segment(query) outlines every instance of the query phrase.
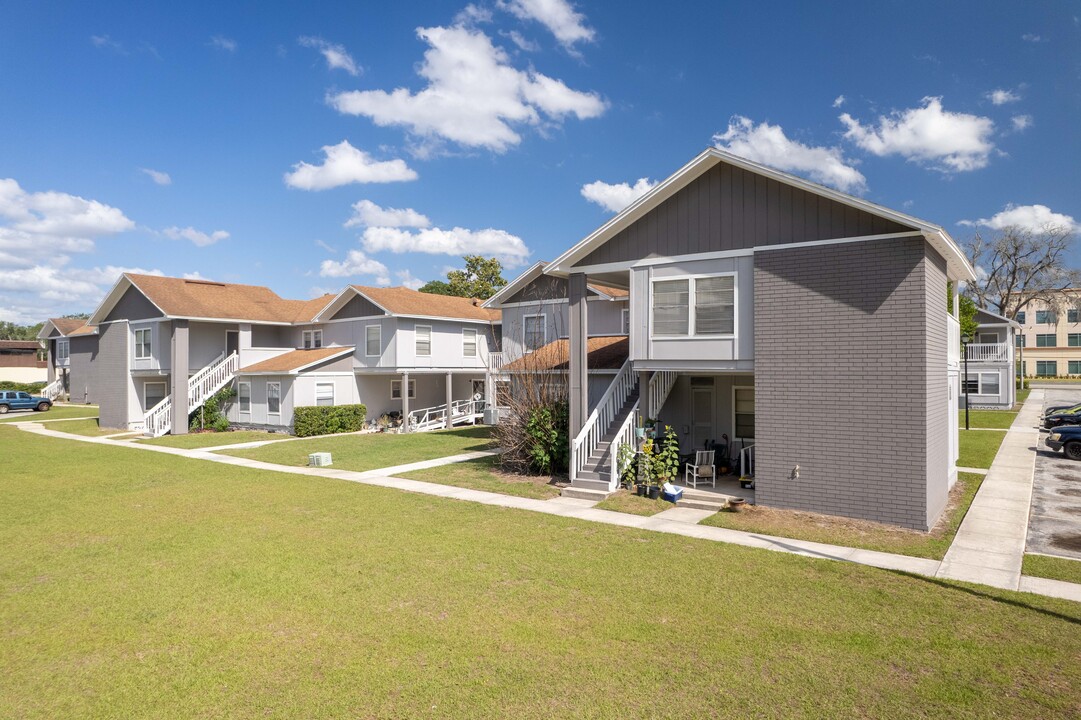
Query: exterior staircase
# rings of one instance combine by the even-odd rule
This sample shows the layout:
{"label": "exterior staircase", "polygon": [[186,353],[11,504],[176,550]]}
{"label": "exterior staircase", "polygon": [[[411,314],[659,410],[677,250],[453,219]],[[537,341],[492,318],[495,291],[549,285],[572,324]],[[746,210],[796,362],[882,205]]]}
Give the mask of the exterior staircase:
{"label": "exterior staircase", "polygon": [[628,396],[622,407],[618,409],[608,428],[601,437],[592,452],[584,461],[574,480],[574,486],[578,488],[598,491],[606,494],[611,492],[611,469],[613,462],[613,453],[617,452],[618,444],[616,440],[619,434],[619,430],[637,409],[639,394],[636,387]]}
{"label": "exterior staircase", "polygon": [[56,401],[63,393],[63,376],[59,375],[53,382],[47,384],[41,391],[41,395],[51,401]]}
{"label": "exterior staircase", "polygon": [[[213,361],[190,377],[188,383],[188,413],[201,408],[207,399],[233,381],[239,368],[239,357],[235,352],[227,356],[223,352]],[[172,395],[170,394],[147,412],[144,418],[142,430],[147,437],[156,437],[167,434],[171,431],[173,410]]]}
{"label": "exterior staircase", "polygon": [[562,496],[592,499],[601,499],[616,489],[618,484],[618,469],[616,465],[616,449],[622,443],[632,444],[639,397],[638,378],[628,359],[621,368],[571,444],[570,469],[571,487],[563,489]]}

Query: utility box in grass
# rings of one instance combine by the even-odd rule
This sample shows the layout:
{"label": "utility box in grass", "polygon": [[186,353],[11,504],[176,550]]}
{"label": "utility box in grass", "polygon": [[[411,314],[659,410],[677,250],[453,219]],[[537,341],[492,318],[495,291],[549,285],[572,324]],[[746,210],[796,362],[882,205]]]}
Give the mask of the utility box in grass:
{"label": "utility box in grass", "polygon": [[317,452],[309,455],[308,465],[312,467],[323,467],[330,466],[332,463],[331,453],[325,452]]}

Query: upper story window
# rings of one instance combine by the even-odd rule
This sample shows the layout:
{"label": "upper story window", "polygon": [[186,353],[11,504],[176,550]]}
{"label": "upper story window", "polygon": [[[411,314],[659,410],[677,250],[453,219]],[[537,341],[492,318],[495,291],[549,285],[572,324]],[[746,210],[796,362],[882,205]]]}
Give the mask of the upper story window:
{"label": "upper story window", "polygon": [[365,355],[368,357],[377,357],[381,355],[381,325],[368,325],[365,330]]}
{"label": "upper story window", "polygon": [[1067,309],[1067,321],[1071,323],[1075,323],[1079,322],[1079,314],[1081,314],[1078,309]]}
{"label": "upper story window", "polygon": [[1053,324],[1055,321],[1055,315],[1053,311],[1049,310],[1036,310],[1036,324]]}
{"label": "upper story window", "polygon": [[998,333],[979,333],[978,338],[978,342],[982,344],[994,344],[998,343]]}
{"label": "upper story window", "polygon": [[148,359],[152,357],[152,328],[144,328],[134,330],[135,344],[135,359]]}
{"label": "upper story window", "polygon": [[430,356],[432,348],[432,326],[417,325],[415,328],[415,354],[418,356]]}
{"label": "upper story window", "polygon": [[321,348],[323,344],[322,329],[316,330],[307,330],[302,332],[303,342],[303,348],[308,349]]}
{"label": "upper story window", "polygon": [[630,335],[630,311],[628,307],[621,310],[621,333],[625,335]]}
{"label": "upper story window", "polygon": [[1081,333],[1070,333],[1068,336],[1068,347],[1081,347]]}
{"label": "upper story window", "polygon": [[463,357],[477,357],[478,350],[477,347],[477,330],[465,328],[462,332],[463,336]]}
{"label": "upper story window", "polygon": [[1053,334],[1036,334],[1036,347],[1056,347],[1056,335],[1052,333]]}
{"label": "upper story window", "polygon": [[692,336],[733,335],[735,331],[735,276],[731,274],[654,281],[652,289],[653,336]]}
{"label": "upper story window", "polygon": [[533,352],[546,344],[546,337],[547,325],[545,315],[527,315],[523,317],[523,344],[526,352]]}
{"label": "upper story window", "polygon": [[1026,316],[1024,311],[1021,311],[1016,314],[1016,322],[1022,325],[1025,324],[1025,320]]}
{"label": "upper story window", "polygon": [[1026,336],[1020,333],[1015,336],[1015,343],[1017,347],[1026,347]]}
{"label": "upper story window", "polygon": [[67,360],[69,357],[69,340],[65,339],[57,340],[57,360]]}

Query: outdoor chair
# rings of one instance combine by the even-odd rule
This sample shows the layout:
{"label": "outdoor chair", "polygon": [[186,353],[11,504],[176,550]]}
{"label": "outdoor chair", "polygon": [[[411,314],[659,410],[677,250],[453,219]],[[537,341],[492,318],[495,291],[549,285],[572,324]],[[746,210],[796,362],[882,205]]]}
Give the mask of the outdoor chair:
{"label": "outdoor chair", "polygon": [[707,451],[696,451],[694,464],[688,464],[685,470],[685,484],[689,484],[696,489],[698,482],[704,482],[708,479],[712,487],[716,487],[716,470],[714,464],[714,459],[715,451],[709,450]]}

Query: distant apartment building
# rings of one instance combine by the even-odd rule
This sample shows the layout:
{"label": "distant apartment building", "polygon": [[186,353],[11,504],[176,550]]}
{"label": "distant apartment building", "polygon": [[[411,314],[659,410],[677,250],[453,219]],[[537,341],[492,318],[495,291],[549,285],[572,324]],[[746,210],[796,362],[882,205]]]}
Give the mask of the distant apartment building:
{"label": "distant apartment building", "polygon": [[1081,376],[1081,288],[1065,289],[1056,303],[1033,299],[1015,318],[1021,329],[1016,338],[1019,359],[1023,374],[1027,377]]}

